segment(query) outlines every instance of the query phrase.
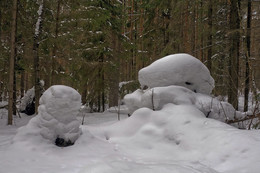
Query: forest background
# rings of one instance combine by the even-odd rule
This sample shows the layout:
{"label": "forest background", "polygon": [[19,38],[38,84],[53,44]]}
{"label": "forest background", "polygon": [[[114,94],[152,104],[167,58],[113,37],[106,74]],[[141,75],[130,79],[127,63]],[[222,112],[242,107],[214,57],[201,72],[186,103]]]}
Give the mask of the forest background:
{"label": "forest background", "polygon": [[[229,102],[238,110],[238,96],[244,96],[243,111],[247,111],[249,101],[257,101],[258,90],[260,86],[260,4],[259,0],[174,0],[30,0],[0,0],[0,7],[0,101],[6,101],[9,97],[9,105],[22,97],[27,90],[35,86],[36,108],[42,89],[46,89],[52,85],[61,84],[70,86],[81,92],[83,104],[87,104],[95,110],[100,112],[111,106],[117,106],[120,99],[127,93],[134,91],[139,87],[138,78],[138,71],[163,56],[176,53],[188,53],[198,58],[207,66],[215,80],[215,88],[212,94],[216,96],[227,96]],[[9,106],[9,111],[16,115],[16,107]],[[41,81],[44,81],[44,88],[41,88]],[[248,97],[251,93],[253,97]]]}

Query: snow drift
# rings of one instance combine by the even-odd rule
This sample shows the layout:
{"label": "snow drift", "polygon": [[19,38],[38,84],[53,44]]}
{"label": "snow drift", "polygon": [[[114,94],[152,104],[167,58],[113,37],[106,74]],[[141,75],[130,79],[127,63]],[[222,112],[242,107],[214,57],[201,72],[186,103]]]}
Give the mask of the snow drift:
{"label": "snow drift", "polygon": [[[142,162],[146,166],[152,163],[156,163],[155,168],[150,172],[156,172],[156,168],[160,163],[164,164],[168,162],[173,171],[177,168],[171,164],[176,164],[183,168],[188,167],[191,169],[180,169],[179,173],[200,172],[208,172],[213,173],[217,172],[228,173],[258,173],[260,168],[260,152],[259,148],[260,140],[259,131],[246,131],[238,129],[216,120],[204,117],[204,114],[195,107],[190,105],[177,105],[169,103],[163,106],[161,110],[156,111],[146,108],[141,108],[134,112],[132,116],[125,120],[107,127],[100,129],[100,127],[89,131],[97,137],[110,140],[108,141],[116,145],[116,150],[119,151],[129,158],[134,158]],[[196,170],[196,166],[204,165]],[[165,169],[166,172],[171,172],[170,169]],[[139,168],[136,170],[146,170],[144,169]],[[161,166],[159,170],[164,170]],[[103,171],[97,171],[97,173],[101,173]],[[113,170],[116,171],[115,167]]]}

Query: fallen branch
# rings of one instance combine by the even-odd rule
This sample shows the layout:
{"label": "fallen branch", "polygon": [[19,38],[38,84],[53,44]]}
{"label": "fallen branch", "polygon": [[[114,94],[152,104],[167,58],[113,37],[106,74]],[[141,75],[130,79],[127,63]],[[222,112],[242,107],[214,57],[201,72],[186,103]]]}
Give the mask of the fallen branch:
{"label": "fallen branch", "polygon": [[251,120],[255,118],[260,118],[260,113],[257,114],[249,115],[248,115],[245,117],[241,119],[233,120],[229,120],[228,119],[227,124],[231,124],[241,122],[248,120]]}

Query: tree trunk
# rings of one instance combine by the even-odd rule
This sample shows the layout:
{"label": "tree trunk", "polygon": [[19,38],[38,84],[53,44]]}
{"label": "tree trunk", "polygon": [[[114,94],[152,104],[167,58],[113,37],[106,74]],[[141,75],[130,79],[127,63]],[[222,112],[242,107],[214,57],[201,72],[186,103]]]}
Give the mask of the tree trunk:
{"label": "tree trunk", "polygon": [[[105,83],[104,70],[102,70],[102,110],[104,113],[105,109]],[[102,65],[103,67],[103,62]]]}
{"label": "tree trunk", "polygon": [[246,60],[246,65],[245,78],[245,82],[244,99],[245,97],[244,104],[244,112],[248,111],[248,105],[249,89],[249,84],[250,77],[249,79],[250,74],[249,67],[249,59],[251,55],[251,30],[250,32],[251,26],[251,0],[248,0],[248,5],[247,22],[247,31],[246,42],[247,47]]}
{"label": "tree trunk", "polygon": [[213,17],[212,19],[213,7],[212,0],[209,0],[208,11],[208,46],[207,44],[208,48],[207,64],[207,66],[208,68],[211,73],[212,60],[211,62],[212,52],[212,23]]}
{"label": "tree trunk", "polygon": [[83,89],[82,94],[82,104],[85,105],[87,101],[86,102],[87,91],[87,87],[86,85]]}
{"label": "tree trunk", "polygon": [[14,89],[14,69],[16,54],[16,41],[17,23],[17,0],[13,0],[12,17],[11,35],[11,47],[10,45],[11,51],[9,69],[9,90],[8,111],[8,125],[12,125],[13,117],[13,110],[14,94],[12,93],[16,92],[12,89]]}
{"label": "tree trunk", "polygon": [[118,50],[119,52],[118,44],[118,40],[117,35],[112,33],[112,44],[111,42],[114,51],[113,56],[111,62],[111,71],[109,75],[109,107],[118,106],[119,88],[119,84],[118,86],[119,80],[119,74],[118,74],[120,70],[119,69],[119,63],[118,65],[119,59],[118,60],[119,55]]}
{"label": "tree trunk", "polygon": [[230,11],[230,32],[231,30],[230,39],[230,49],[229,68],[229,76],[230,74],[229,84],[228,101],[232,104],[235,109],[238,109],[238,79],[239,59],[239,46],[240,40],[239,36],[240,36],[239,32],[240,26],[240,21],[238,12],[239,10],[239,1],[237,0],[231,0]]}
{"label": "tree trunk", "polygon": [[51,84],[52,86],[55,82],[54,83],[55,79],[55,72],[56,66],[55,66],[57,59],[56,55],[57,53],[57,44],[56,44],[58,36],[59,28],[59,24],[60,8],[61,0],[58,0],[57,3],[56,16],[55,29],[55,33],[54,44],[52,52],[52,58],[51,60],[52,64],[51,68],[52,66],[51,71]]}
{"label": "tree trunk", "polygon": [[[16,115],[16,99],[17,101],[16,92],[16,75],[15,68],[14,70],[13,79],[14,77],[13,82],[13,115]],[[14,68],[16,66],[16,57],[14,60]],[[14,53],[17,54],[17,52]]]}
{"label": "tree trunk", "polygon": [[21,99],[24,95],[25,85],[24,86],[25,78],[25,71],[23,70],[21,72],[21,76],[20,87],[20,91]]}
{"label": "tree trunk", "polygon": [[38,113],[37,110],[38,109],[41,89],[40,83],[39,70],[39,38],[41,33],[42,27],[43,14],[43,10],[44,6],[43,7],[44,0],[40,0],[42,1],[39,1],[39,8],[37,14],[38,12],[38,17],[35,30],[34,39],[33,49],[34,63],[34,74],[35,94],[35,113]]}

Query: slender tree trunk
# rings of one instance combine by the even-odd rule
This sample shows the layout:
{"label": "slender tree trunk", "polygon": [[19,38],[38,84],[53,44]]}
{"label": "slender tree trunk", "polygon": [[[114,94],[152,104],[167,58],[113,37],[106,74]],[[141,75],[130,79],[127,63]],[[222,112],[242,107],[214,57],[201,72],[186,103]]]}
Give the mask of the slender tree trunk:
{"label": "slender tree trunk", "polygon": [[250,83],[249,82],[250,78],[249,63],[249,59],[251,55],[251,24],[251,16],[252,18],[251,11],[251,0],[248,0],[247,7],[248,5],[247,22],[247,34],[246,39],[247,47],[246,60],[246,64],[245,79],[245,83],[244,98],[245,96],[244,105],[244,112],[248,111],[248,103],[249,91],[249,87]]}
{"label": "slender tree trunk", "polygon": [[16,92],[12,89],[14,89],[14,69],[16,54],[16,40],[17,22],[17,0],[13,0],[12,17],[11,37],[11,52],[9,68],[9,92],[8,113],[8,125],[12,125],[13,117],[13,110],[14,94],[12,93]]}
{"label": "slender tree trunk", "polygon": [[20,87],[20,91],[21,99],[24,95],[24,93],[25,87],[24,89],[25,85],[24,87],[25,77],[25,73],[23,69],[21,72],[21,76]]}
{"label": "slender tree trunk", "polygon": [[208,46],[207,44],[208,48],[208,53],[207,62],[207,66],[210,72],[211,72],[212,60],[211,62],[212,52],[212,23],[213,17],[212,19],[213,7],[213,3],[212,1],[214,0],[209,0],[208,13]]}
{"label": "slender tree trunk", "polygon": [[[13,84],[13,115],[16,115],[16,99],[17,101],[16,92],[16,73],[14,68],[14,72],[13,79],[14,77]],[[14,63],[15,65],[13,66],[16,66],[16,59],[15,57]],[[18,52],[14,53],[17,54],[17,53]]]}
{"label": "slender tree trunk", "polygon": [[196,3],[197,2],[193,3],[193,10],[191,24],[192,29],[191,38],[191,51],[193,56],[197,57],[195,53],[196,45],[196,19],[197,21],[196,16]]}
{"label": "slender tree trunk", "polygon": [[39,38],[41,33],[42,27],[43,16],[44,0],[40,0],[39,3],[39,8],[37,14],[38,12],[38,17],[35,30],[34,41],[33,47],[34,65],[34,74],[35,94],[35,113],[37,113],[37,108],[38,110],[41,88],[40,84],[39,67]]}
{"label": "slender tree trunk", "polygon": [[[3,100],[2,96],[3,90],[3,83],[4,79],[3,81],[4,75],[2,77],[2,74],[0,74],[0,102],[4,101]],[[1,9],[2,5],[2,1],[0,1],[0,40],[2,37],[2,7]]]}
{"label": "slender tree trunk", "polygon": [[240,40],[239,36],[240,36],[239,32],[240,26],[240,21],[238,11],[239,13],[239,1],[237,0],[231,0],[230,13],[230,32],[231,30],[230,39],[230,50],[229,69],[229,73],[230,77],[229,84],[228,101],[232,104],[235,109],[238,109],[238,78],[239,58],[239,46]]}
{"label": "slender tree trunk", "polygon": [[60,10],[61,0],[58,0],[57,3],[56,16],[55,29],[54,46],[52,52],[52,57],[51,62],[52,60],[51,76],[51,84],[52,86],[55,82],[54,83],[55,77],[55,71],[56,67],[55,65],[57,62],[57,56],[56,58],[57,50],[57,42],[56,44],[57,40],[59,31],[59,22]]}
{"label": "slender tree trunk", "polygon": [[111,42],[114,51],[113,56],[111,60],[112,64],[111,65],[111,71],[109,75],[109,107],[118,106],[119,86],[118,87],[119,79],[119,74],[118,76],[119,70],[119,63],[118,65],[119,59],[116,58],[119,57],[118,39],[116,35],[117,34],[112,33],[112,44]]}
{"label": "slender tree trunk", "polygon": [[200,39],[200,59],[203,63],[205,61],[204,56],[204,52],[203,48],[204,46],[204,29],[203,24],[204,26],[203,20],[204,16],[203,9],[203,1],[200,1],[200,26],[201,24],[200,29],[201,29],[200,34],[201,32]]}
{"label": "slender tree trunk", "polygon": [[82,94],[82,103],[83,105],[86,104],[87,100],[86,102],[87,91],[87,87],[86,85],[83,89]]}
{"label": "slender tree trunk", "polygon": [[[104,113],[105,109],[105,81],[104,70],[102,70],[102,110]],[[103,63],[102,61],[102,65],[103,67]]]}

